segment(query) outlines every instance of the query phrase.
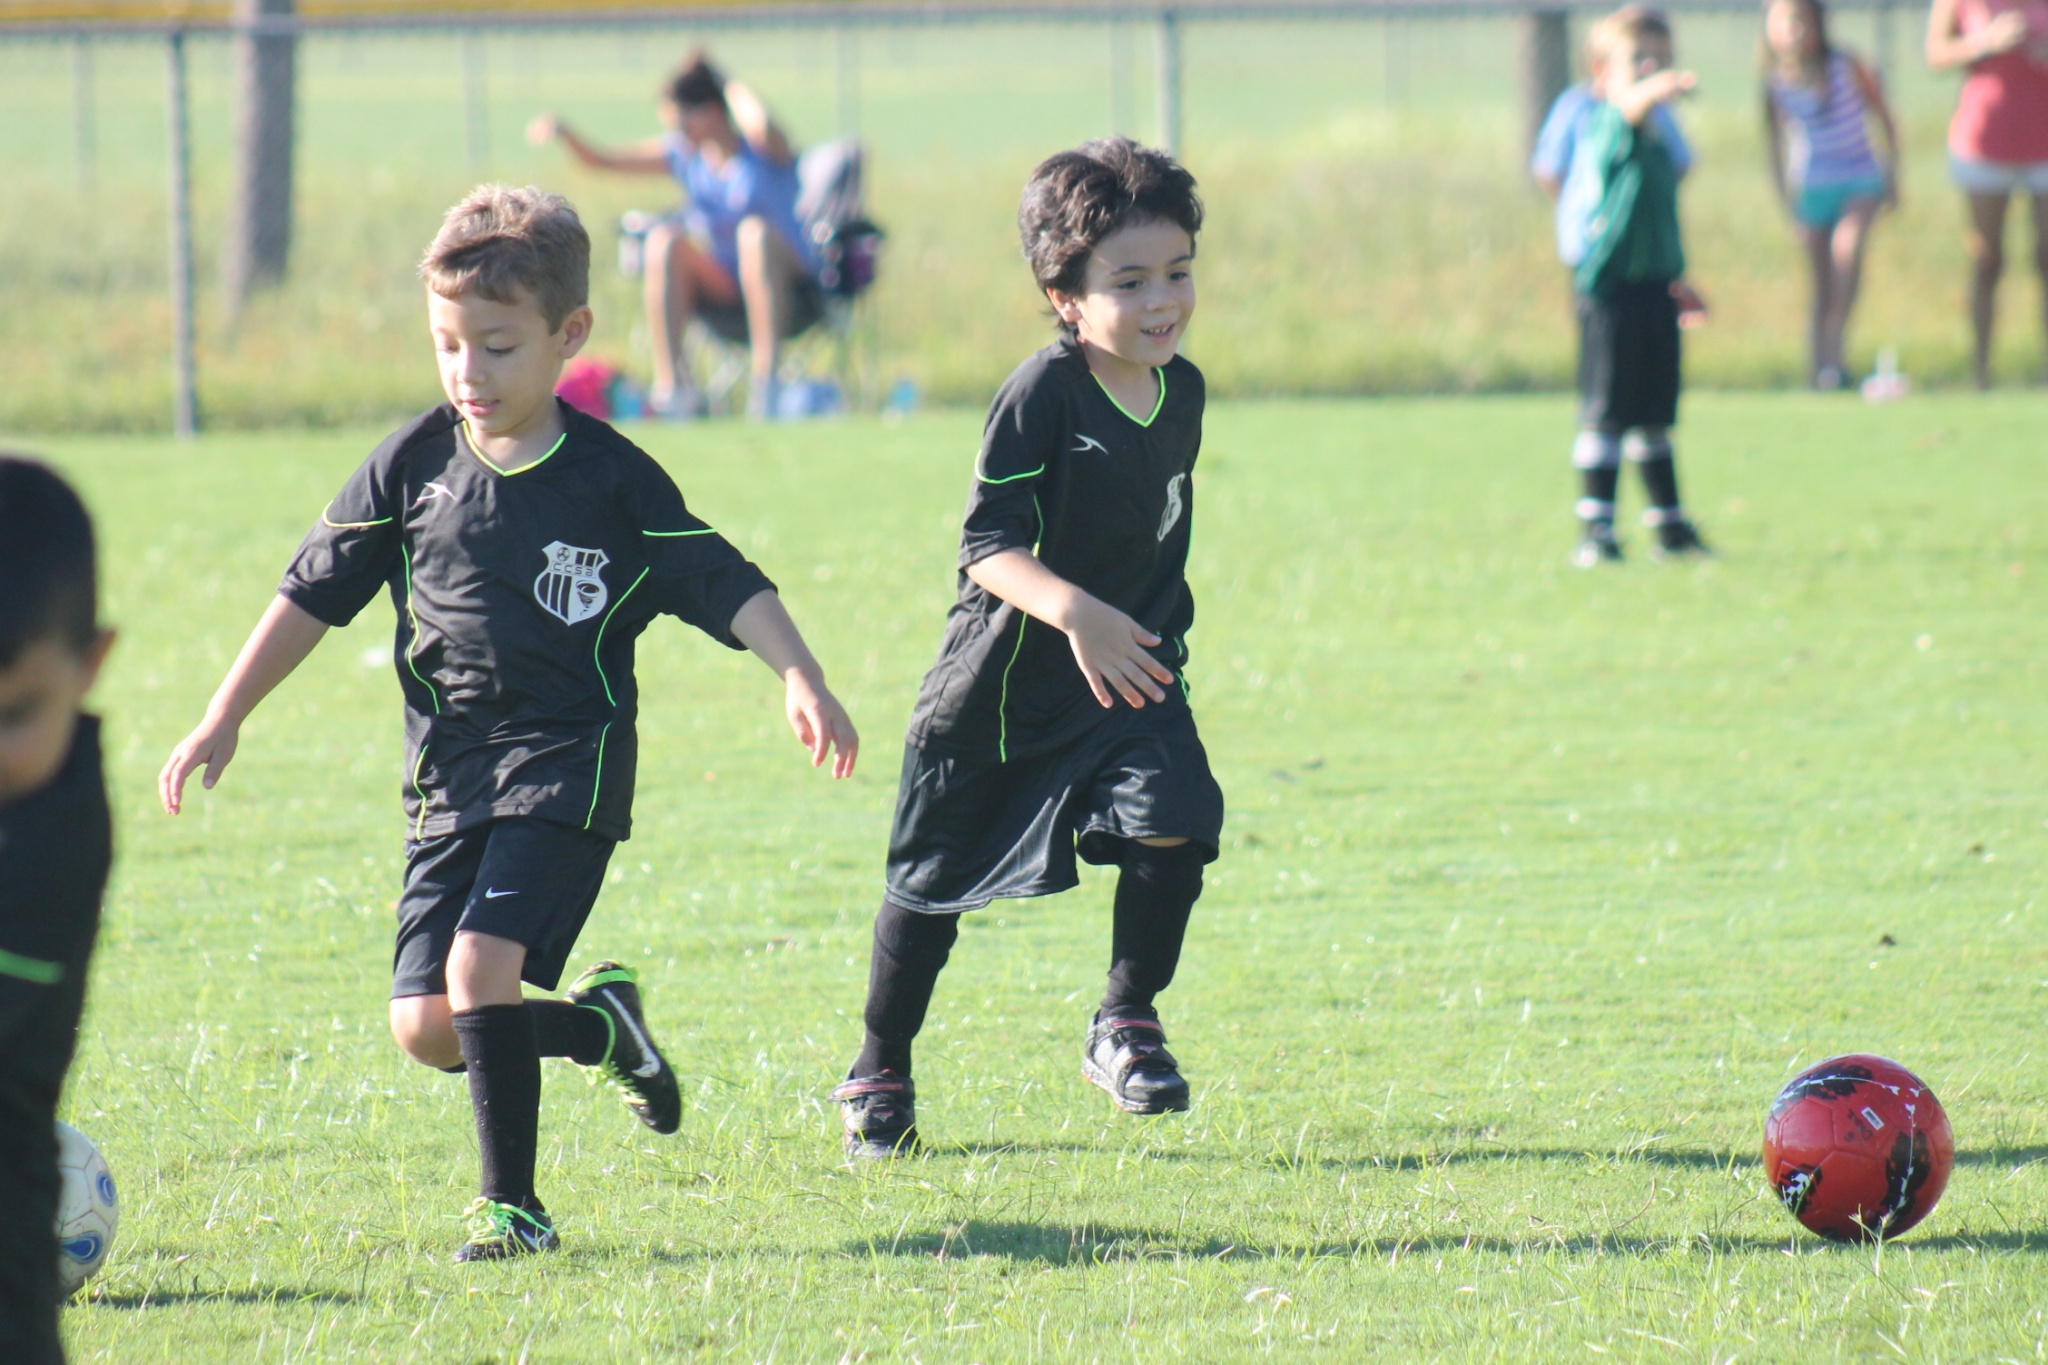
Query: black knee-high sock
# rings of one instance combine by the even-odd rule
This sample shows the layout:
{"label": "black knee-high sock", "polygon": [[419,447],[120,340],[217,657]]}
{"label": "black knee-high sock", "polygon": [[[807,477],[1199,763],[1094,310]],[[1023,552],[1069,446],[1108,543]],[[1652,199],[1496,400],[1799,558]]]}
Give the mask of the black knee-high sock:
{"label": "black knee-high sock", "polygon": [[1176,970],[1191,910],[1201,892],[1205,850],[1191,843],[1164,848],[1134,843],[1124,858],[1114,901],[1112,961],[1101,1012],[1154,1017],[1154,997],[1171,983]]}
{"label": "black knee-high sock", "polygon": [[534,1188],[541,1077],[533,1015],[524,1003],[486,1006],[455,1012],[451,1017],[465,1060],[478,1136],[481,1162],[480,1192],[489,1199],[524,1206],[537,1204]]}
{"label": "black knee-high sock", "polygon": [[580,1065],[591,1066],[604,1061],[611,1041],[607,1018],[601,1010],[557,1000],[529,999],[525,1004],[534,1021],[538,1055],[542,1057],[564,1057]]}
{"label": "black knee-high sock", "polygon": [[1578,509],[1582,520],[1590,521],[1613,518],[1620,472],[1618,467],[1608,466],[1581,469],[1582,499]]}
{"label": "black knee-high sock", "polygon": [[873,1076],[886,1069],[906,1078],[911,1074],[912,1042],[922,1026],[935,984],[957,938],[959,914],[914,912],[885,899],[875,923],[869,990],[864,1012],[865,1042],[851,1073],[857,1077]]}

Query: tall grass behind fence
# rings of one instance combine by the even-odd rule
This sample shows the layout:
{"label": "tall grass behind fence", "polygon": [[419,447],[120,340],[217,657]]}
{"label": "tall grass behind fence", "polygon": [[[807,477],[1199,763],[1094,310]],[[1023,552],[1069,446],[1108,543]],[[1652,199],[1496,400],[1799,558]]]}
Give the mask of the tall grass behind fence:
{"label": "tall grass behind fence", "polygon": [[[1210,204],[1191,352],[1224,393],[1526,389],[1568,385],[1574,343],[1545,203],[1524,175],[1513,21],[1477,19],[1186,24],[1183,152]],[[230,326],[218,276],[229,190],[230,69],[224,40],[190,39],[201,407],[213,425],[384,421],[436,397],[413,264],[446,206],[479,178],[534,182],[568,193],[598,237],[596,350],[645,374],[638,288],[611,269],[610,228],[622,210],[672,201],[666,180],[597,176],[523,140],[530,116],[553,109],[596,138],[627,139],[654,131],[654,91],[693,35],[674,30],[481,33],[487,122],[466,124],[463,37],[452,33],[310,36],[300,44],[298,214],[290,278]],[[1046,332],[1013,238],[1015,194],[1034,161],[1054,149],[1112,130],[1153,135],[1151,30],[1049,24],[881,28],[857,34],[856,128],[872,152],[871,208],[892,234],[883,280],[871,295],[872,384],[913,379],[933,401],[977,403]],[[71,44],[0,38],[0,429],[163,429],[171,409],[163,44],[150,39],[91,43],[89,145],[81,156]],[[1796,381],[1802,371],[1804,268],[1763,172],[1752,20],[1745,15],[1679,15],[1679,58],[1702,71],[1703,91],[1682,113],[1702,160],[1684,195],[1694,275],[1717,309],[1714,324],[1688,343],[1693,383],[1738,386]],[[1893,345],[1916,379],[1954,382],[1966,371],[1960,204],[1943,177],[1942,137],[1956,87],[1919,64],[1920,12],[1895,15],[1893,85],[1909,147],[1903,212],[1880,223],[1854,342],[1858,360]],[[786,28],[716,34],[714,55],[760,89],[800,142],[834,136],[843,117],[835,32]],[[2015,380],[2042,365],[2032,285],[2016,278],[2007,301],[2000,373]],[[1846,12],[1837,39],[1871,54],[1875,18]]]}

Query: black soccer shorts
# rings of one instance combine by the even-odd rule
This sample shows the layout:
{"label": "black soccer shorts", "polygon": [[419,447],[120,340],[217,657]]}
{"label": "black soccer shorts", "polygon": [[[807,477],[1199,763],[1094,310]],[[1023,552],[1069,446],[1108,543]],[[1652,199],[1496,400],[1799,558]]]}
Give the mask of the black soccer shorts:
{"label": "black soccer shorts", "polygon": [[1202,849],[1205,863],[1217,857],[1225,805],[1186,703],[1178,698],[1139,709],[1120,704],[1082,737],[1055,750],[1002,761],[907,745],[888,859],[886,896],[908,910],[950,912],[981,908],[993,900],[1050,895],[1077,886],[1076,856],[1095,865],[1119,863],[1126,840],[1184,836]]}
{"label": "black soccer shorts", "polygon": [[1677,303],[1671,296],[1668,281],[1622,283],[1607,299],[1581,295],[1575,299],[1582,338],[1578,373],[1581,427],[1617,435],[1634,428],[1674,426],[1681,386],[1681,345]]}
{"label": "black soccer shorts", "polygon": [[513,940],[527,947],[522,979],[543,990],[554,990],[598,895],[615,840],[537,818],[502,818],[444,836],[408,843],[406,883],[398,904],[399,927],[394,958],[393,998],[446,993],[445,964],[456,933],[461,929]]}

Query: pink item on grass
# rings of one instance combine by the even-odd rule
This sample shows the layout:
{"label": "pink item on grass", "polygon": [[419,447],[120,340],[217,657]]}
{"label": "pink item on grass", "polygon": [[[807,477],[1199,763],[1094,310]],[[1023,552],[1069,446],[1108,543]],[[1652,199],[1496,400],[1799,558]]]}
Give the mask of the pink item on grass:
{"label": "pink item on grass", "polygon": [[575,357],[566,364],[556,390],[557,395],[572,406],[592,417],[609,421],[612,415],[610,397],[613,386],[620,376],[616,369],[602,360],[586,357]]}

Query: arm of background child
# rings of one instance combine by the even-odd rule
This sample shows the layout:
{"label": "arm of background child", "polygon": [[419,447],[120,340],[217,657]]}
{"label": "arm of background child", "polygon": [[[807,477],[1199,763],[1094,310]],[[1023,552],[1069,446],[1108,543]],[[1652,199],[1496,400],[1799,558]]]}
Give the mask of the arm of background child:
{"label": "arm of background child", "polygon": [[1784,120],[1776,100],[1767,85],[1763,95],[1767,153],[1774,192],[1789,210],[1792,205],[1792,193],[1787,179],[1784,143]]}
{"label": "arm of background child", "polygon": [[1100,706],[1114,706],[1112,690],[1134,708],[1166,700],[1162,685],[1172,685],[1176,676],[1146,651],[1161,640],[1125,613],[1093,596],[1049,569],[1037,556],[1020,549],[1007,549],[970,564],[965,571],[973,582],[1027,615],[1066,633],[1076,660]]}
{"label": "arm of background child", "polygon": [[814,767],[821,765],[837,746],[832,776],[843,779],[854,771],[859,741],[850,717],[826,685],[821,668],[777,594],[771,589],[755,593],[732,618],[729,632],[786,681],[785,714],[796,736],[811,752]]}
{"label": "arm of background child", "polygon": [[185,784],[191,773],[204,765],[203,787],[212,789],[236,751],[240,724],[256,706],[308,656],[330,627],[281,596],[274,600],[251,634],[213,698],[200,725],[175,748],[158,778],[163,809],[174,815],[180,812]]}
{"label": "arm of background child", "polygon": [[1957,0],[1935,0],[1930,9],[1926,43],[1926,60],[1932,69],[1939,71],[1966,67],[1984,58],[2012,50],[2026,41],[2028,28],[2026,16],[2017,10],[2008,10],[1993,16],[1972,34],[1963,34]]}
{"label": "arm of background child", "polygon": [[559,139],[578,162],[595,169],[634,173],[668,174],[671,169],[666,139],[652,138],[629,144],[617,150],[606,149],[586,140],[554,114],[541,114],[528,125],[527,136],[533,146],[543,146]]}
{"label": "arm of background child", "polygon": [[1656,107],[1695,89],[1697,85],[1696,73],[1680,70],[1661,70],[1633,83],[1612,96],[1610,101],[1630,125],[1641,127]]}
{"label": "arm of background child", "polygon": [[1868,108],[1878,121],[1885,143],[1884,165],[1887,188],[1886,203],[1895,208],[1898,203],[1898,171],[1901,159],[1898,129],[1878,73],[1859,59],[1851,58],[1852,72]]}
{"label": "arm of background child", "polygon": [[779,164],[787,164],[794,159],[794,153],[784,133],[773,121],[764,103],[752,89],[736,79],[726,82],[724,93],[734,124],[748,143],[765,156]]}

